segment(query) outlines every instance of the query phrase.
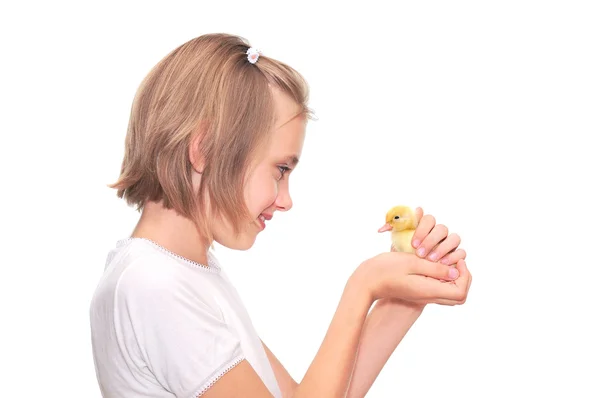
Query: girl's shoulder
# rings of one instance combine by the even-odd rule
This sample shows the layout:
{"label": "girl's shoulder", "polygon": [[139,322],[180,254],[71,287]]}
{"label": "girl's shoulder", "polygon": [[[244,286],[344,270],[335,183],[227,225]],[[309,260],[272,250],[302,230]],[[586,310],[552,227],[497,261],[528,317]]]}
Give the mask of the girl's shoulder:
{"label": "girl's shoulder", "polygon": [[[164,251],[150,242],[137,239],[127,239],[118,242],[107,258],[106,268],[91,304],[91,326],[94,354],[98,360],[109,365],[100,367],[100,378],[103,384],[123,386],[123,375],[130,378],[129,384],[138,386],[141,381],[149,391],[160,390],[166,385],[176,396],[198,396],[197,391],[214,382],[216,375],[221,375],[231,366],[240,362],[244,357],[240,339],[233,323],[229,322],[232,313],[225,314],[220,305],[230,297],[219,272],[208,272],[194,264]],[[122,394],[127,396],[132,393],[128,390]]]}
{"label": "girl's shoulder", "polygon": [[140,305],[153,303],[157,305],[166,305],[170,303],[198,306],[217,317],[222,316],[218,304],[219,286],[222,286],[221,269],[214,255],[209,255],[209,264],[205,266],[179,256],[171,252],[151,241],[143,238],[128,238],[118,241],[115,247],[109,252],[106,263],[104,273],[95,294],[96,298],[102,301],[110,301],[117,306]]}

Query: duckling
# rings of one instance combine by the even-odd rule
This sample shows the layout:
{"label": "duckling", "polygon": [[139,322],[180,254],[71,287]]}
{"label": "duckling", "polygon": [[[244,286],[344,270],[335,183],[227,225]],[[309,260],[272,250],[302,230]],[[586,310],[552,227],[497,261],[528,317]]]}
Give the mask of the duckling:
{"label": "duckling", "polygon": [[416,216],[412,208],[405,206],[395,206],[388,211],[386,215],[386,223],[377,231],[380,232],[392,231],[391,237],[393,246],[396,251],[401,252],[415,253],[415,249],[411,245],[412,238],[418,223]]}

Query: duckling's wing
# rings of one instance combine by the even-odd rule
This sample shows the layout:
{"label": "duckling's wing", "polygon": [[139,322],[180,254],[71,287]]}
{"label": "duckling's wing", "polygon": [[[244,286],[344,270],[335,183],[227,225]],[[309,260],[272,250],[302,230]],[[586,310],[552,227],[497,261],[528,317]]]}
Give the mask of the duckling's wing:
{"label": "duckling's wing", "polygon": [[410,253],[414,253],[415,251],[411,244],[412,240],[415,230],[406,230],[392,233],[392,240],[395,247],[397,251],[405,252]]}

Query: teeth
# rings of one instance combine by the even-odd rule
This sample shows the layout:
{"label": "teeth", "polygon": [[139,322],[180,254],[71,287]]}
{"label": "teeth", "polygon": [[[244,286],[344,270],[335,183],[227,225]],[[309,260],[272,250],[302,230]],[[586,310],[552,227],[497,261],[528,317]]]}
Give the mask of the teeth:
{"label": "teeth", "polygon": [[265,217],[262,215],[260,215],[259,217],[264,223],[265,221]]}

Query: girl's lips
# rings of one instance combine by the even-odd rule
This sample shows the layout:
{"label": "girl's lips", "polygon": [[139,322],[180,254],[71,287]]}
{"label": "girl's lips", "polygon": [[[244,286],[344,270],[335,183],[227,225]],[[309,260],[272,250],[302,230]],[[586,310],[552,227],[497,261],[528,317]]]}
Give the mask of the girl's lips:
{"label": "girl's lips", "polygon": [[265,213],[261,213],[261,217],[262,216],[267,220],[271,220],[272,218],[272,214]]}
{"label": "girl's lips", "polygon": [[266,226],[265,221],[266,220],[271,220],[272,218],[272,214],[262,213],[261,213],[258,218],[257,217],[260,227],[260,231],[264,230]]}

